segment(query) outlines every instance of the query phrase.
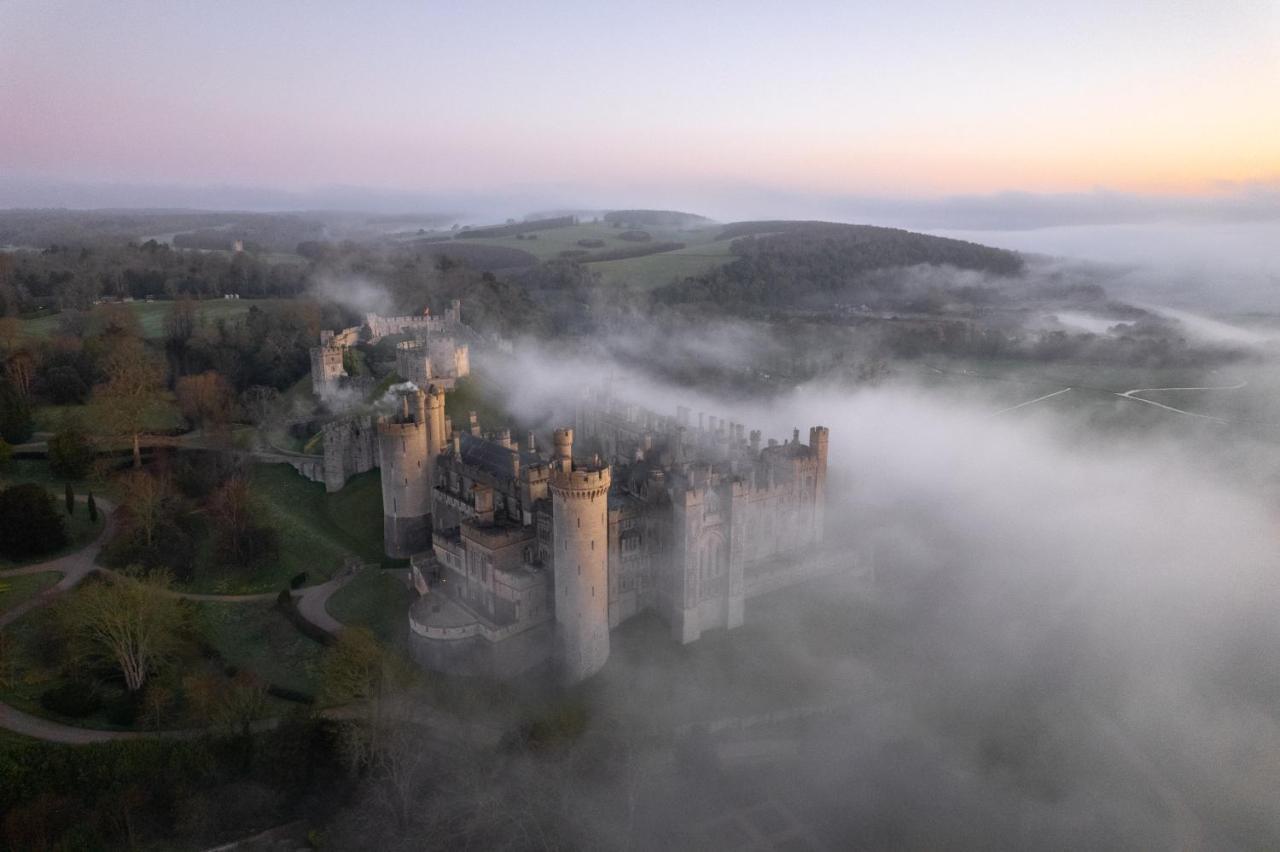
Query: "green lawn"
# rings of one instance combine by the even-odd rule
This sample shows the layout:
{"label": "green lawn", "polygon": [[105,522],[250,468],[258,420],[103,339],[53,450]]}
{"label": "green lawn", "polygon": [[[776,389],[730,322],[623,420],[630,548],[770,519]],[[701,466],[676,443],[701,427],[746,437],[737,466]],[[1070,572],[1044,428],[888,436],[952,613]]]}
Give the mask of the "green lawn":
{"label": "green lawn", "polygon": [[[101,435],[102,418],[96,416],[91,405],[51,405],[37,406],[32,413],[36,432],[58,432],[69,418],[73,418],[88,436]],[[147,413],[145,427],[155,433],[169,433],[186,430],[187,424],[172,393],[165,392],[160,400]]]}
{"label": "green lawn", "polygon": [[300,632],[270,603],[202,603],[195,604],[195,616],[201,633],[210,644],[217,649],[228,664],[252,673],[267,682],[298,691],[314,693],[318,686],[319,663],[324,647]]}
{"label": "green lawn", "polygon": [[610,286],[625,286],[640,290],[653,289],[683,278],[700,275],[731,261],[733,257],[729,252],[732,239],[686,245],[685,249],[628,259],[588,263],[588,269],[600,274],[603,284]]}
{"label": "green lawn", "polygon": [[280,532],[279,559],[253,570],[212,568],[211,542],[197,560],[200,567],[190,581],[181,585],[185,591],[224,594],[242,594],[275,591],[287,587],[293,576],[306,571],[309,586],[325,581],[341,569],[347,556],[355,556],[367,562],[380,563],[383,559],[381,493],[379,474],[376,470],[352,478],[340,493],[328,494],[322,484],[308,481],[287,464],[254,465],[251,486],[265,513],[263,520]]}
{"label": "green lawn", "polygon": [[346,625],[369,627],[382,643],[393,646],[403,646],[407,637],[407,615],[409,606],[416,593],[407,590],[404,579],[387,571],[366,570],[331,597],[327,606],[329,614]]}
{"label": "green lawn", "polygon": [[[602,222],[597,223],[585,222],[575,226],[527,232],[525,240],[514,237],[459,239],[459,243],[499,246],[522,250],[531,253],[540,260],[556,259],[563,251],[585,251],[596,253],[619,249],[643,247],[646,243],[620,239],[618,235],[628,229],[614,228]],[[723,227],[718,225],[684,228],[671,227],[645,227],[637,230],[643,230],[651,235],[651,242],[680,242],[686,245],[685,252],[711,243]],[[578,240],[602,240],[605,246],[590,248],[578,245]]]}
{"label": "green lawn", "polygon": [[50,571],[10,577],[0,576],[0,612],[5,612],[35,597],[58,582],[61,576],[59,572]]}
{"label": "green lawn", "polygon": [[[211,299],[195,303],[198,318],[211,321],[238,316],[247,313],[253,305],[264,306],[282,301],[275,299],[251,300],[247,299],[233,300]],[[127,303],[137,316],[145,339],[161,339],[164,335],[164,321],[175,302],[169,301],[147,301]],[[57,313],[23,321],[23,332],[30,337],[47,338],[57,334],[62,319]]]}
{"label": "green lawn", "polygon": [[[59,511],[64,520],[68,536],[68,542],[64,547],[47,554],[19,561],[11,561],[0,557],[0,570],[8,569],[48,561],[78,550],[91,543],[98,535],[104,524],[103,514],[99,512],[97,522],[89,521],[87,506],[82,502],[76,502],[74,513],[70,516],[65,515],[64,494],[60,488],[50,487],[49,491],[54,498]],[[84,490],[77,490],[77,495],[84,495]]]}

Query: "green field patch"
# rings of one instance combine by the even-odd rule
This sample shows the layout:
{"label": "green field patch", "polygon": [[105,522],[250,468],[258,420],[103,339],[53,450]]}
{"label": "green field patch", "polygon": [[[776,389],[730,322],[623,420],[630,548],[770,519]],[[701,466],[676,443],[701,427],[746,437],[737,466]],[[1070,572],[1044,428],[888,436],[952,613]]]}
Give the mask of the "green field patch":
{"label": "green field patch", "polygon": [[329,614],[345,625],[368,627],[383,644],[400,647],[404,645],[407,638],[407,616],[409,606],[416,594],[407,589],[405,581],[397,572],[365,570],[333,595],[326,604]]}
{"label": "green field patch", "polygon": [[298,631],[286,617],[275,609],[273,603],[263,602],[219,603],[200,602],[194,605],[194,616],[200,633],[209,644],[217,650],[227,665],[250,672],[266,682],[301,692],[314,693],[318,687],[319,667],[324,647]]}
{"label": "green field patch", "polygon": [[585,259],[592,271],[600,274],[603,284],[610,286],[626,286],[635,289],[652,289],[685,278],[704,274],[732,260],[729,249],[732,240],[717,241],[686,245],[683,249],[621,260],[590,262],[589,258]]}
{"label": "green field patch", "polygon": [[[252,306],[263,307],[285,301],[277,299],[238,299],[234,300],[210,299],[194,303],[198,320],[211,322],[221,319],[228,319],[246,314]],[[141,301],[126,303],[137,316],[144,338],[154,340],[163,338],[165,334],[165,320],[176,302],[156,300],[151,302]],[[22,331],[28,336],[35,338],[49,338],[58,334],[63,318],[59,313],[22,321]]]}
{"label": "green field patch", "polygon": [[14,608],[35,597],[58,582],[61,576],[60,572],[49,571],[15,576],[0,576],[0,613]]}

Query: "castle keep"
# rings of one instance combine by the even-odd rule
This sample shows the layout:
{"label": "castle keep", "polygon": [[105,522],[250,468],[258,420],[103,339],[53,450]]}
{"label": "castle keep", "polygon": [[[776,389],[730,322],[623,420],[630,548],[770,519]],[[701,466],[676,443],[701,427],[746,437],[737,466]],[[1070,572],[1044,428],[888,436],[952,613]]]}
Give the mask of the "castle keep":
{"label": "castle keep", "polygon": [[[446,671],[510,676],[551,660],[567,681],[581,680],[599,670],[609,657],[609,629],[646,610],[666,621],[676,642],[695,642],[705,630],[741,626],[746,599],[832,568],[835,559],[821,550],[825,512],[828,432],[823,426],[812,427],[804,444],[797,429],[789,440],[761,445],[761,434],[734,423],[680,409],[673,417],[660,416],[597,392],[580,401],[574,427],[555,430],[550,453],[540,452],[533,434],[521,444],[507,431],[484,435],[473,414],[467,431],[456,430],[443,416],[443,393],[436,387],[430,393],[406,392],[400,415],[378,423],[389,554],[412,553],[413,579],[421,595],[410,611],[412,651],[423,666]],[[428,522],[430,549],[424,547]]]}

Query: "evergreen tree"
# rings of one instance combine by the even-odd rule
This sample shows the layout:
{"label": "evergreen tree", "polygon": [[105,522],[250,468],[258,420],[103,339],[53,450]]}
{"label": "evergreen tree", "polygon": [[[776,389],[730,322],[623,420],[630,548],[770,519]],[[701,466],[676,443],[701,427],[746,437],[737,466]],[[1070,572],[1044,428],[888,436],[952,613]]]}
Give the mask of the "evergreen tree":
{"label": "evergreen tree", "polygon": [[64,495],[66,512],[69,516],[74,514],[75,496],[71,485],[68,481],[65,485]]}
{"label": "evergreen tree", "polygon": [[92,492],[88,492],[87,503],[88,515],[91,523],[96,523],[98,519],[98,514],[95,499]]}

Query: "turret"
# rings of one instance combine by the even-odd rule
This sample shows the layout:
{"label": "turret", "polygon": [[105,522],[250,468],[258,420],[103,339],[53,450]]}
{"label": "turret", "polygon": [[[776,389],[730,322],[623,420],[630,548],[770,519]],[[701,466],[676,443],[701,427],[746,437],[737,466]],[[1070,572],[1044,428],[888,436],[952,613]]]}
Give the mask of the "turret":
{"label": "turret", "polygon": [[809,439],[809,445],[816,457],[815,490],[813,497],[814,501],[814,531],[817,541],[821,541],[825,531],[825,499],[827,471],[829,429],[823,426],[815,426],[810,428]]}
{"label": "turret", "polygon": [[419,390],[401,392],[400,415],[380,417],[377,424],[378,450],[383,501],[384,525],[384,552],[394,558],[404,558],[429,548],[429,514],[434,455],[429,455],[425,419],[426,395]]}
{"label": "turret", "polygon": [[556,450],[549,482],[552,498],[555,612],[561,668],[564,679],[571,683],[587,678],[602,668],[609,656],[608,585],[608,494],[611,482],[610,471],[606,465],[594,464],[574,467],[571,459],[572,429],[559,429],[555,431]]}
{"label": "turret", "polygon": [[555,430],[553,435],[554,449],[552,460],[552,466],[553,470],[569,471],[572,467],[572,451],[574,434],[572,428],[561,428]]}

